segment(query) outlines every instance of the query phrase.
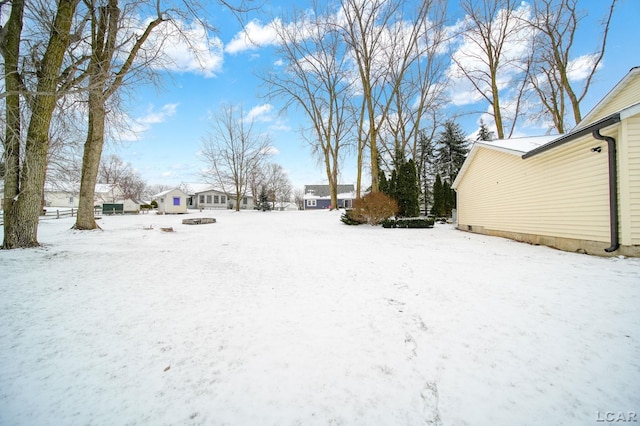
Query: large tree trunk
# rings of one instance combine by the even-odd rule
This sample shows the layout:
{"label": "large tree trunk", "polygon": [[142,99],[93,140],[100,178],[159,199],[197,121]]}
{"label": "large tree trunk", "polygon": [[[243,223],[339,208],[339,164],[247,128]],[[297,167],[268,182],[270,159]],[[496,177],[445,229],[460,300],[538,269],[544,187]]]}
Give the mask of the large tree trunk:
{"label": "large tree trunk", "polygon": [[20,77],[18,73],[18,67],[24,6],[24,0],[15,0],[12,4],[10,17],[6,24],[6,34],[5,41],[2,47],[2,53],[5,63],[4,71],[5,84],[7,95],[5,99],[5,113],[6,117],[4,151],[5,160],[4,193],[3,205],[4,209],[4,237],[3,248],[11,248],[17,244],[17,236],[15,226],[14,201],[19,192],[20,143],[21,137],[20,96]]}
{"label": "large tree trunk", "polygon": [[73,229],[84,230],[90,230],[99,228],[95,220],[94,211],[94,196],[95,188],[104,141],[105,121],[106,116],[105,103],[97,92],[89,95],[89,120],[87,137],[84,148],[81,183],[77,218]]}
{"label": "large tree trunk", "polygon": [[13,230],[9,237],[13,241],[5,241],[4,248],[10,249],[14,248],[38,246],[37,236],[38,220],[42,207],[49,141],[49,129],[56,102],[58,77],[66,49],[69,43],[71,25],[78,0],[60,0],[47,48],[38,71],[39,76],[36,95],[34,99],[31,118],[27,134],[24,164],[21,171],[19,193],[13,207],[9,219],[13,222],[9,225]]}

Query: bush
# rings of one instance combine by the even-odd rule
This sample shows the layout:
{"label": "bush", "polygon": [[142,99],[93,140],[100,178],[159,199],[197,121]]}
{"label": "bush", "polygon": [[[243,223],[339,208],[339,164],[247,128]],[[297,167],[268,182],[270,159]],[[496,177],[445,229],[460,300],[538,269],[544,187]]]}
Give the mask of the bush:
{"label": "bush", "polygon": [[365,223],[354,217],[353,209],[347,209],[341,216],[341,221],[346,224],[349,225],[359,225]]}
{"label": "bush", "polygon": [[422,217],[416,217],[412,218],[388,219],[383,222],[382,225],[385,228],[433,228],[434,224],[434,220],[430,218]]}
{"label": "bush", "polygon": [[379,192],[370,193],[360,199],[354,200],[354,208],[349,214],[352,219],[361,223],[367,223],[373,225],[377,225],[382,223],[387,219],[397,214],[398,210],[398,205],[396,201],[383,193]]}

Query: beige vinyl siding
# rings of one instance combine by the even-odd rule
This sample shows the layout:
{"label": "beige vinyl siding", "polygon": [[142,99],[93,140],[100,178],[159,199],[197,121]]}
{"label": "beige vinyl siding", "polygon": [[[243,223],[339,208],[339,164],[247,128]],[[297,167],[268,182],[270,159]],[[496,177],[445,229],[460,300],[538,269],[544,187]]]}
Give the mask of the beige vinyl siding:
{"label": "beige vinyl siding", "polygon": [[[608,184],[606,143],[587,137],[578,141],[525,160],[518,156],[486,148],[480,148],[465,175],[458,185],[459,225],[482,226],[487,229],[511,232],[606,242],[609,238]],[[593,146],[602,146],[602,153],[590,152]]]}
{"label": "beige vinyl siding", "polygon": [[628,191],[623,196],[628,198],[627,203],[629,207],[628,215],[630,224],[629,228],[630,238],[629,242],[624,241],[623,243],[634,245],[640,245],[640,116],[635,116],[625,120],[625,132],[624,139],[625,143],[626,159],[621,157],[620,162],[626,162],[626,166],[628,170],[626,177],[628,181],[627,187]]}
{"label": "beige vinyl siding", "polygon": [[580,128],[590,124],[602,118],[618,112],[630,106],[637,104],[640,98],[640,73],[635,75],[628,84],[607,102],[602,105],[598,105],[589,115],[593,117],[581,124]]}

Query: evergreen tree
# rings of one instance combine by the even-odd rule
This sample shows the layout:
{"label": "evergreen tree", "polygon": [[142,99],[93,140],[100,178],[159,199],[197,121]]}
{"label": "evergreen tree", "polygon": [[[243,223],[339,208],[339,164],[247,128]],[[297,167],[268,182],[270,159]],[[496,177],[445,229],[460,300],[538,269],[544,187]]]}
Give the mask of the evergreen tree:
{"label": "evergreen tree", "polygon": [[386,173],[384,171],[380,170],[379,179],[379,191],[389,196],[393,196],[390,193],[390,184],[386,177]]}
{"label": "evergreen tree", "polygon": [[494,134],[494,132],[490,131],[481,118],[480,123],[480,128],[477,135],[476,140],[477,141],[490,141],[495,139]]}
{"label": "evergreen tree", "polygon": [[426,213],[430,212],[430,209],[433,197],[432,192],[436,171],[436,167],[434,149],[434,142],[433,138],[429,136],[425,130],[421,130],[419,136],[418,152],[417,156],[416,167],[419,173],[419,183],[421,190],[421,202],[425,212]]}
{"label": "evergreen tree", "polygon": [[396,169],[394,169],[391,174],[391,178],[388,183],[388,191],[386,195],[387,195],[392,198],[397,200],[397,188],[398,178]]}
{"label": "evergreen tree", "polygon": [[437,174],[435,180],[433,188],[433,204],[431,212],[435,217],[440,217],[444,216],[445,212],[445,204],[443,187],[442,180],[439,173]]}
{"label": "evergreen tree", "polygon": [[406,217],[418,217],[420,212],[419,205],[419,199],[420,191],[418,183],[416,168],[414,161],[412,159],[400,165],[397,177],[396,198],[399,208],[399,216]]}
{"label": "evergreen tree", "polygon": [[259,210],[266,211],[270,211],[271,209],[271,203],[269,202],[269,198],[267,194],[267,192],[264,186],[261,189],[259,197],[259,202],[257,207]]}
{"label": "evergreen tree", "polygon": [[455,191],[451,188],[451,184],[447,181],[444,181],[442,185],[442,192],[444,209],[444,217],[451,217],[452,211],[455,207]]}
{"label": "evergreen tree", "polygon": [[446,181],[453,182],[462,166],[468,152],[468,143],[460,125],[453,120],[447,120],[444,124],[444,129],[439,135],[437,142],[437,147],[436,156],[442,180]]}

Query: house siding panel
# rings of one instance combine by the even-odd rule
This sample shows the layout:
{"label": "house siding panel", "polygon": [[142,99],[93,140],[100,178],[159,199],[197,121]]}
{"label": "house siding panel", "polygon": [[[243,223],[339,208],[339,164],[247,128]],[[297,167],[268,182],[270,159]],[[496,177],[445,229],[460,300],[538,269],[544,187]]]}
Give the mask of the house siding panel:
{"label": "house siding panel", "polygon": [[592,147],[601,145],[601,141],[586,137],[579,141],[524,161],[519,156],[489,149],[480,149],[475,159],[458,186],[458,203],[462,208],[459,212],[458,223],[463,226],[478,226],[488,229],[519,233],[607,242],[609,234],[607,160],[606,149],[599,153],[590,152]]}
{"label": "house siding panel", "polygon": [[627,86],[604,104],[596,107],[597,109],[589,113],[590,119],[581,124],[581,126],[591,124],[599,119],[615,113],[627,107],[637,104],[640,97],[640,73],[637,73],[630,81]]}
{"label": "house siding panel", "polygon": [[623,140],[625,153],[624,157],[621,156],[620,161],[625,161],[628,169],[626,176],[628,180],[625,193],[621,198],[624,197],[628,205],[628,217],[629,227],[627,235],[630,237],[628,244],[633,245],[640,245],[640,116],[634,116],[625,121]]}

